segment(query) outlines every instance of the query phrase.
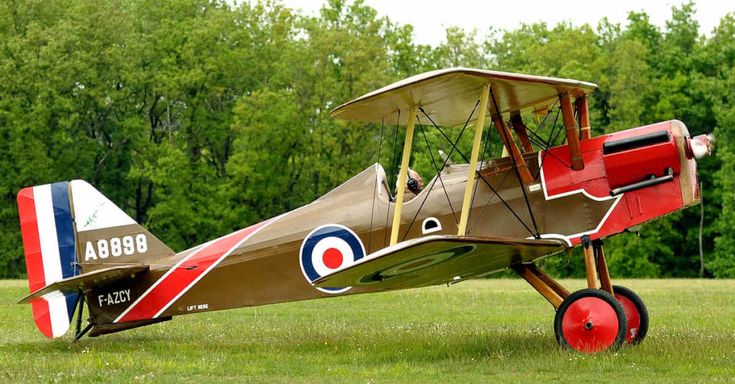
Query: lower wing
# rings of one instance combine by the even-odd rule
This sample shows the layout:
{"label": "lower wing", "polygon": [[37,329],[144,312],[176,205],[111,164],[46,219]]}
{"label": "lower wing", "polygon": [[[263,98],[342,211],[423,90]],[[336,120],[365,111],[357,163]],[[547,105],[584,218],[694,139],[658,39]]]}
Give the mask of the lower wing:
{"label": "lower wing", "polygon": [[566,250],[567,246],[562,240],[550,239],[529,240],[527,239],[447,236],[428,236],[403,242],[383,249],[368,256],[356,263],[320,278],[312,283],[317,287],[328,288],[352,286],[361,290],[378,291],[409,288],[455,282],[501,270],[513,265],[531,261]]}

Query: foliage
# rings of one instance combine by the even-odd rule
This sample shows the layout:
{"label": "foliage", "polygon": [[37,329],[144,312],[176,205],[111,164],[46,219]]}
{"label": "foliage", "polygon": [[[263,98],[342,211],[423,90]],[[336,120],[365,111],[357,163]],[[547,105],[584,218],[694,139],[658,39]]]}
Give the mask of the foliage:
{"label": "foliage", "polygon": [[[729,14],[709,37],[699,35],[691,2],[675,8],[663,31],[652,24],[646,14],[631,12],[625,27],[603,20],[596,26],[530,24],[511,31],[490,31],[480,40],[477,32],[448,27],[445,42],[435,47],[414,43],[412,26],[396,24],[359,1],[329,0],[316,17],[298,14],[276,2],[262,0],[235,5],[223,0],[27,1],[6,1],[0,4],[0,168],[0,276],[21,276],[24,269],[14,196],[21,187],[77,178],[88,180],[177,251],[310,202],[379,159],[394,179],[396,145],[402,143],[402,130],[396,136],[392,122],[364,126],[331,120],[328,111],[345,101],[406,76],[441,67],[461,65],[598,81],[602,88],[593,95],[591,116],[595,132],[607,132],[673,118],[685,121],[693,135],[717,130],[720,143],[716,157],[700,163],[705,205],[704,247],[707,276],[735,276],[735,236],[728,229],[735,226],[735,131],[735,19]],[[645,227],[638,237],[629,233],[610,240],[611,270],[629,276],[694,276],[699,272],[698,210],[691,209]],[[415,139],[414,166],[425,175],[435,169],[420,128]],[[581,272],[578,256],[569,265],[564,258],[546,263],[556,274],[575,275]],[[434,129],[426,129],[426,140],[448,153],[450,149]],[[459,145],[466,153],[471,135],[464,135]],[[490,153],[499,154],[497,137]]]}

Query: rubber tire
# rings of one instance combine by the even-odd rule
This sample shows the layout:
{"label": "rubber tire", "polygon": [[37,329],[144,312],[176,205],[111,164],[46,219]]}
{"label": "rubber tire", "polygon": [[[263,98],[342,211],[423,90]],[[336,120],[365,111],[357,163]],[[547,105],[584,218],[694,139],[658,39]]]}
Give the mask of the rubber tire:
{"label": "rubber tire", "polygon": [[564,337],[562,330],[562,322],[567,309],[576,301],[583,298],[591,297],[601,299],[611,306],[614,311],[618,321],[618,331],[614,341],[605,351],[616,351],[626,342],[627,320],[623,306],[614,297],[607,292],[597,289],[586,288],[575,292],[568,296],[561,304],[556,312],[554,323],[554,330],[557,341],[562,348],[568,350],[574,350],[580,352],[589,353],[591,352],[574,349]]}
{"label": "rubber tire", "polygon": [[[642,300],[635,292],[628,288],[621,286],[613,285],[613,291],[616,296],[620,295],[630,300],[635,306],[640,317],[640,323],[638,331],[635,337],[631,340],[630,345],[637,345],[645,339],[649,326],[649,315],[646,306]],[[627,341],[627,324],[626,326],[626,343]]]}

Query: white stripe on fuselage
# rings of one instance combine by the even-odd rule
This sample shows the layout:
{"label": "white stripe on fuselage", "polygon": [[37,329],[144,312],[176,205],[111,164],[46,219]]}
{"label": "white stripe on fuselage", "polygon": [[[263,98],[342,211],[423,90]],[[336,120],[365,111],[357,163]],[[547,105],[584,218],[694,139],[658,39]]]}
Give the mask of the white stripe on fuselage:
{"label": "white stripe on fuselage", "polygon": [[175,302],[213,269],[235,250],[237,249],[249,239],[276,220],[280,216],[270,220],[270,222],[266,222],[260,227],[256,229],[239,241],[219,258],[218,260],[213,263],[201,274],[195,279],[158,312],[153,317],[157,318]]}
{"label": "white stripe on fuselage", "polygon": [[[140,296],[112,322],[117,323],[162,282],[172,273],[184,263],[211,244],[230,235],[226,235],[210,241],[198,246],[188,255],[180,260]],[[239,242],[214,263],[203,273],[199,276],[189,285],[178,294],[157,313],[154,318],[158,317],[186,292],[194,286],[199,280],[210,272],[212,268],[216,267],[222,260],[258,232],[276,221],[282,217],[297,210],[295,210],[280,215],[268,220],[259,228]],[[239,230],[242,231],[250,227]]]}
{"label": "white stripe on fuselage", "polygon": [[141,301],[154,289],[162,282],[182,264],[188,260],[202,250],[207,246],[221,238],[219,238],[212,240],[193,248],[193,251],[173,265],[166,273],[153,284],[142,294],[112,322],[116,323],[119,321]]}
{"label": "white stripe on fuselage", "polygon": [[[582,194],[590,199],[597,201],[602,201],[615,200],[601,220],[595,229],[568,235],[558,234],[542,234],[540,238],[555,238],[565,240],[570,247],[572,244],[571,239],[599,232],[602,227],[619,202],[623,195],[614,196],[598,197],[590,194],[582,188],[557,194],[549,197],[545,178],[542,160],[542,151],[539,151],[538,156],[538,161],[540,172],[540,178],[545,200],[549,201],[555,199],[577,194]],[[531,240],[533,237],[529,237]]]}

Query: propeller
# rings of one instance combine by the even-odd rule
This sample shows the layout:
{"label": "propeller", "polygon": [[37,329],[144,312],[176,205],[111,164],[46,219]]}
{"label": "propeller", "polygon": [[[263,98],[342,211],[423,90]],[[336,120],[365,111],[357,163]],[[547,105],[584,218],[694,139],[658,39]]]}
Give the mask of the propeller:
{"label": "propeller", "polygon": [[687,140],[687,154],[689,158],[701,159],[706,156],[710,156],[713,149],[716,143],[716,141],[714,133],[705,134],[699,135]]}

